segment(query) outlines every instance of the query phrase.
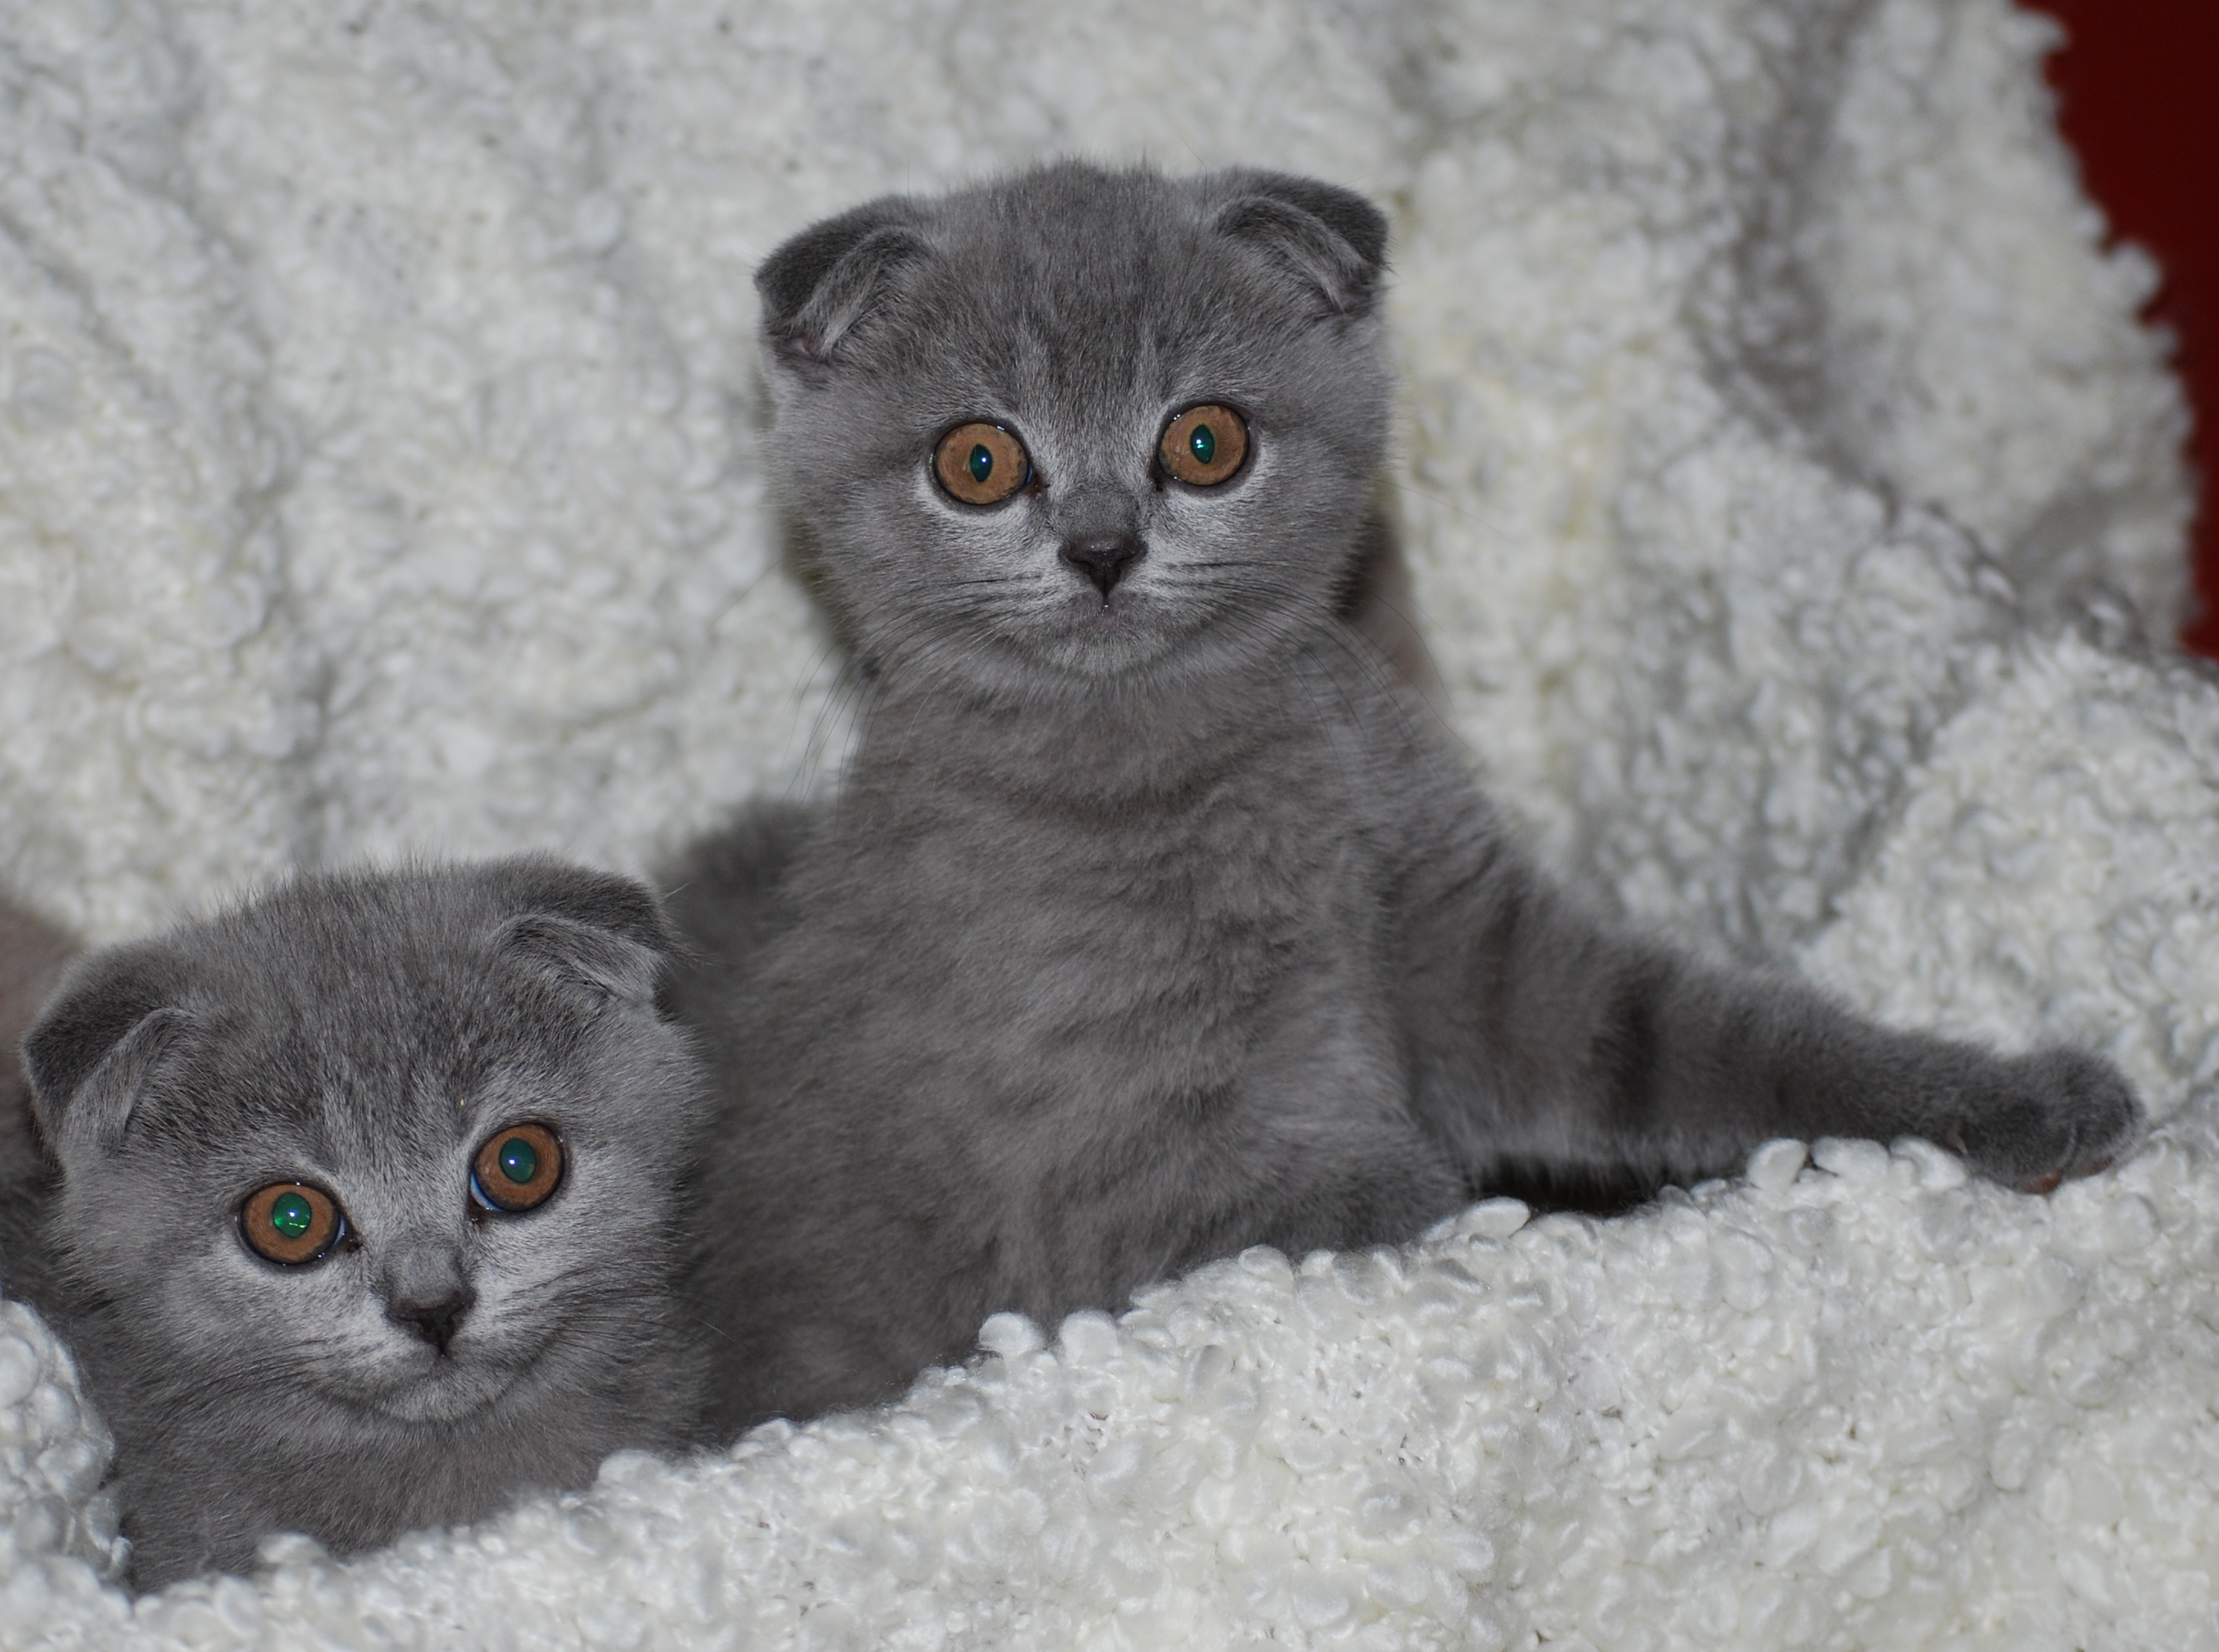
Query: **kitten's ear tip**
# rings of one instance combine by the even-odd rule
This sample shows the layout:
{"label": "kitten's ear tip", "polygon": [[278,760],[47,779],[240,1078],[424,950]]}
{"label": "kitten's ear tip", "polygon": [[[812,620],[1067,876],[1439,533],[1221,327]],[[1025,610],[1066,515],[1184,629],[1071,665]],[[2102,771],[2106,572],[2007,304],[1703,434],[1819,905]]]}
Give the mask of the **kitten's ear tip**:
{"label": "kitten's ear tip", "polygon": [[495,950],[525,957],[569,984],[596,996],[652,1005],[667,964],[678,954],[681,944],[658,898],[643,882],[618,874],[579,866],[546,857],[523,857],[493,868],[505,914],[494,928]]}
{"label": "kitten's ear tip", "polygon": [[1358,192],[1315,178],[1270,171],[1243,170],[1220,175],[1212,180],[1213,192],[1223,197],[1209,220],[1215,231],[1259,246],[1317,288],[1333,314],[1351,319],[1371,313],[1385,273],[1389,225],[1384,211]]}
{"label": "kitten's ear tip", "polygon": [[524,855],[492,864],[485,874],[497,887],[496,899],[512,922],[529,916],[549,915],[618,936],[658,953],[671,951],[678,944],[675,932],[655,892],[641,880],[619,873],[581,866],[546,855]]}
{"label": "kitten's ear tip", "polygon": [[757,270],[754,282],[761,304],[761,332],[774,364],[806,376],[819,376],[829,370],[842,342],[880,305],[897,271],[926,250],[919,227],[924,209],[908,197],[890,195],[805,228],[774,249]]}
{"label": "kitten's ear tip", "polygon": [[550,912],[531,912],[513,917],[497,927],[493,937],[494,947],[503,956],[520,960],[568,993],[597,1004],[614,1000],[636,1007],[659,1010],[659,993],[669,953],[624,935]]}
{"label": "kitten's ear tip", "polygon": [[[74,966],[21,1044],[34,1114],[51,1139],[59,1139],[90,1090],[115,1089],[121,1106],[97,1109],[120,1128],[144,1074],[192,1024],[191,1017],[174,1003],[175,984],[166,956],[151,947],[125,947],[94,954]],[[112,1086],[100,1082],[112,1075],[119,1081]]]}
{"label": "kitten's ear tip", "polygon": [[1241,194],[1267,196],[1297,208],[1321,220],[1346,239],[1361,259],[1376,269],[1384,269],[1390,227],[1386,212],[1369,197],[1353,189],[1313,177],[1259,170],[1246,170],[1232,174]]}

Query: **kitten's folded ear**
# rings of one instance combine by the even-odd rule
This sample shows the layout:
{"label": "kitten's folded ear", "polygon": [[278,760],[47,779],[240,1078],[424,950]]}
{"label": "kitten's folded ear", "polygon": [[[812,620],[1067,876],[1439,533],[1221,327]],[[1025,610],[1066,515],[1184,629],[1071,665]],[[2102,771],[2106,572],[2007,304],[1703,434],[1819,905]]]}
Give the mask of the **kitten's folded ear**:
{"label": "kitten's folded ear", "polygon": [[1266,171],[1241,171],[1221,174],[1212,180],[1214,194],[1232,196],[1213,213],[1209,224],[1217,232],[1258,246],[1316,290],[1324,300],[1327,316],[1351,320],[1369,314],[1375,306],[1385,264],[1389,224],[1380,209],[1359,194],[1315,179]]}
{"label": "kitten's folded ear", "polygon": [[884,300],[900,267],[928,249],[920,229],[925,209],[908,198],[890,195],[815,225],[785,242],[763,262],[755,278],[762,303],[762,332],[778,364],[805,376],[822,376],[831,369],[841,345]]}
{"label": "kitten's folded ear", "polygon": [[174,960],[153,947],[116,947],[93,956],[74,968],[23,1041],[22,1056],[33,1093],[33,1108],[42,1134],[59,1149],[77,1141],[111,1149],[121,1142],[148,1080],[190,1031],[192,1019],[174,1003],[177,992]]}
{"label": "kitten's folded ear", "polygon": [[654,893],[634,879],[531,856],[488,867],[487,875],[499,883],[501,904],[513,914],[496,926],[495,949],[540,970],[557,984],[595,1001],[614,1000],[653,1009],[662,973],[679,943]]}

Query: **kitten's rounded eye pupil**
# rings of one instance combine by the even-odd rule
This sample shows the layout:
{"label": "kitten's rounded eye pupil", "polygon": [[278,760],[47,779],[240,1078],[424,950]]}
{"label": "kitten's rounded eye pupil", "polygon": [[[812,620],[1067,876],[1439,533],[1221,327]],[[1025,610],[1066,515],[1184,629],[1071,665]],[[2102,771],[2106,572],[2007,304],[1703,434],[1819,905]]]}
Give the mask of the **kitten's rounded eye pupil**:
{"label": "kitten's rounded eye pupil", "polygon": [[278,1233],[289,1239],[296,1239],[308,1233],[314,1224],[314,1214],[308,1201],[298,1194],[289,1193],[282,1196],[272,1203],[269,1223]]}
{"label": "kitten's rounded eye pupil", "polygon": [[520,1137],[512,1137],[502,1144],[498,1160],[500,1172],[510,1182],[519,1185],[529,1183],[537,1173],[539,1156],[530,1142]]}
{"label": "kitten's rounded eye pupil", "polygon": [[1200,425],[1194,429],[1190,445],[1196,460],[1202,465],[1207,466],[1212,463],[1215,456],[1217,443],[1215,433],[1208,425]]}
{"label": "kitten's rounded eye pupil", "polygon": [[519,1121],[504,1127],[482,1141],[472,1160],[469,1189],[474,1203],[482,1210],[514,1214],[538,1208],[555,1193],[564,1175],[566,1150],[560,1138],[544,1123]]}
{"label": "kitten's rounded eye pupil", "polygon": [[308,1183],[289,1181],[268,1184],[249,1196],[238,1209],[239,1232],[251,1250],[269,1261],[292,1267],[318,1262],[342,1241],[347,1231],[344,1214],[329,1194]]}
{"label": "kitten's rounded eye pupil", "polygon": [[987,483],[994,469],[993,456],[987,447],[981,444],[973,447],[969,456],[967,468],[973,481],[982,487]]}

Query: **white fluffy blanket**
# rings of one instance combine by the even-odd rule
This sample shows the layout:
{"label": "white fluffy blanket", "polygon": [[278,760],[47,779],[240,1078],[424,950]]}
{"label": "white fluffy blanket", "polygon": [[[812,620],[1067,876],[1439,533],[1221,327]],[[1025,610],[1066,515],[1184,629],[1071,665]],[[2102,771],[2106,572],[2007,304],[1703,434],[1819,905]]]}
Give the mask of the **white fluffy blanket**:
{"label": "white fluffy blanket", "polygon": [[2219,1647],[2219,691],[2163,649],[2181,602],[2182,404],[2135,313],[2148,267],[2102,248],[2040,90],[2045,28],[1998,0],[1125,0],[1066,8],[1002,0],[40,0],[0,9],[0,858],[14,883],[103,940],[294,865],[536,845],[636,867],[746,793],[832,775],[842,741],[824,630],[780,566],[760,472],[749,266],[792,229],[857,199],[1063,152],[1315,170],[1392,203],[1405,419],[1395,485],[1450,713],[1554,864],[1624,910],[1803,967],[1875,1013],[2015,1044],[2070,1038],[2116,1054],[2166,1121],[2132,1163],[2045,1200],[2003,1193],[1915,1144],[1768,1147],[1747,1175],[1607,1224],[1483,1206],[1404,1253],[1232,1259],[1153,1291],[1126,1316],[989,1322],[984,1357],[883,1413],[758,1432],[729,1454],[681,1464],[618,1458],[594,1488],[344,1564],[281,1539],[264,1573],[133,1603],[108,1584],[102,1438],[52,1337],[20,1306],[0,1305],[0,1641],[9,1644],[1593,1647]]}

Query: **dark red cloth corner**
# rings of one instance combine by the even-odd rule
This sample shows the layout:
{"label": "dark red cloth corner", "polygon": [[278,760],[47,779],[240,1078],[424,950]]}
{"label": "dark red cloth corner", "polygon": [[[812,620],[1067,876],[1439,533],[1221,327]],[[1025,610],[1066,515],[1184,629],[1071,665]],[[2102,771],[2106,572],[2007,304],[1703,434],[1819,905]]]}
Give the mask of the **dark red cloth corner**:
{"label": "dark red cloth corner", "polygon": [[2192,649],[2219,659],[2219,0],[2021,0],[2064,23],[2068,43],[2048,60],[2049,78],[2060,97],[2061,127],[2081,161],[2085,185],[2104,209],[2114,236],[2139,244],[2155,255],[2166,278],[2148,314],[2175,332],[2196,419],[2190,448],[2203,492],[2192,546],[2202,612],[2191,621],[2183,639]]}

